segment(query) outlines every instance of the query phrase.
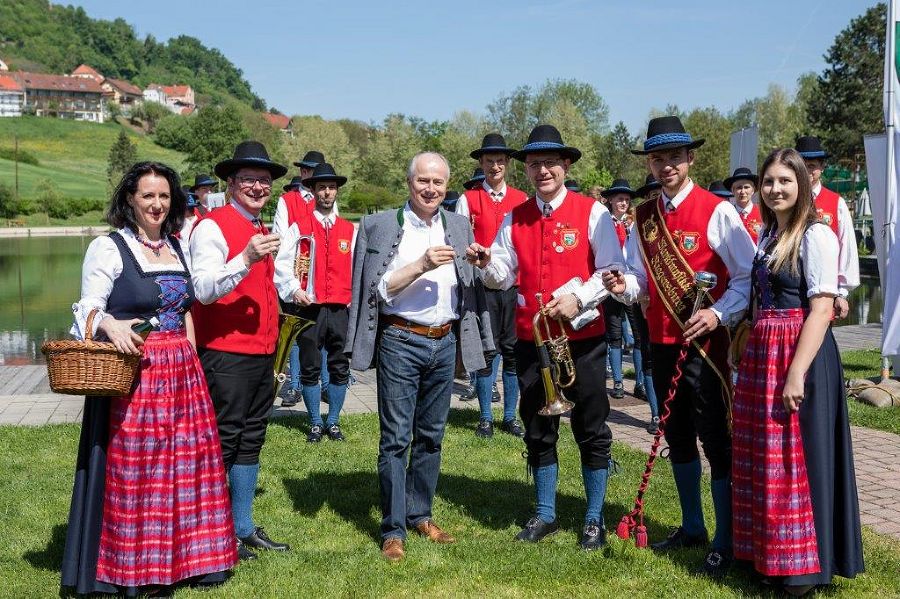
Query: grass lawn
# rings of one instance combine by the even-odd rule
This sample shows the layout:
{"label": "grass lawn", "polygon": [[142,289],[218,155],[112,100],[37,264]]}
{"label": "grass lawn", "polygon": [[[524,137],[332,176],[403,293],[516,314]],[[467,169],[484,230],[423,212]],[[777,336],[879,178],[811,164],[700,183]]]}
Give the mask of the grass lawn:
{"label": "grass lawn", "polygon": [[[23,197],[33,197],[36,186],[42,179],[51,179],[63,195],[71,197],[107,198],[106,173],[109,152],[122,128],[118,123],[100,124],[42,117],[25,116],[0,119],[0,147],[13,148],[14,136],[18,136],[19,148],[32,154],[41,162],[39,166],[19,164],[20,192]],[[167,163],[178,171],[183,168],[184,156],[180,153],[157,146],[150,137],[138,135],[130,129],[126,129],[132,141],[136,143],[138,160],[157,160]],[[12,187],[14,183],[14,162],[0,159],[0,180]]]}
{"label": "grass lawn", "polygon": [[[900,406],[885,408],[877,408],[858,401],[848,400],[850,418],[852,424],[881,430],[900,435]],[[881,356],[879,350],[858,350],[856,351],[846,351],[841,354],[846,379],[880,377],[881,373]]]}
{"label": "grass lawn", "polygon": [[[254,563],[241,564],[228,584],[208,592],[181,590],[178,597],[439,596],[545,597],[550,596],[673,597],[743,597],[768,593],[744,567],[738,567],[720,584],[690,574],[703,556],[698,549],[661,557],[611,536],[606,550],[589,554],[576,548],[584,506],[576,447],[566,426],[560,444],[561,464],[559,515],[564,532],[534,546],[510,541],[530,512],[533,495],[525,473],[521,442],[503,434],[486,443],[473,437],[476,411],[453,411],[445,442],[444,462],[435,505],[435,520],[458,538],[456,545],[440,546],[411,537],[405,562],[391,565],[380,559],[378,542],[379,510],[376,460],[378,423],[376,415],[354,415],[343,419],[348,443],[306,444],[304,423],[296,418],[276,420],[268,430],[255,517],[276,538],[293,544],[290,554],[264,554]],[[5,537],[0,549],[0,595],[12,597],[56,597],[79,427],[68,425],[36,428],[0,427],[0,451],[4,457],[4,476],[0,478],[0,523]],[[846,597],[900,597],[897,565],[900,561],[900,542],[865,531],[864,542],[868,572],[853,581],[841,580],[823,595]],[[617,445],[614,452],[622,473],[611,478],[606,513],[607,526],[611,531],[631,503],[646,458],[640,453]],[[650,540],[661,538],[680,519],[668,461],[662,460],[648,495]],[[712,527],[708,490],[705,498],[707,522]]]}

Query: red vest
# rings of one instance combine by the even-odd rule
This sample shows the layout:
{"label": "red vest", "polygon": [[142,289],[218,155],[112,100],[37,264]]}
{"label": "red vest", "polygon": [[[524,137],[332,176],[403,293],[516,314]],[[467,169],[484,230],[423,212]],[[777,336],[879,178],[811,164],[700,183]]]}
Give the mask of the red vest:
{"label": "red vest", "polygon": [[327,237],[323,225],[311,213],[306,225],[298,224],[301,234],[310,235],[310,228],[316,242],[314,291],[317,304],[337,304],[349,306],[352,298],[351,290],[352,278],[352,243],[354,232],[354,224],[337,216]]}
{"label": "red vest", "polygon": [[[519,340],[533,341],[532,319],[539,308],[534,294],[542,293],[545,304],[552,300],[551,293],[577,275],[586,282],[595,271],[593,254],[588,233],[589,216],[595,200],[569,191],[558,209],[554,210],[550,218],[544,218],[533,197],[512,210],[511,240],[517,254],[519,273],[519,292],[524,299],[524,305],[518,305],[516,311],[516,333]],[[578,331],[572,331],[568,326],[566,332],[571,340],[592,338],[605,334],[605,325],[602,314],[595,321]]]}
{"label": "red vest", "polygon": [[288,227],[295,222],[305,222],[309,218],[314,207],[314,203],[305,200],[299,191],[291,190],[282,196],[287,211]]}
{"label": "red vest", "polygon": [[[279,310],[277,293],[274,284],[274,262],[271,255],[250,266],[249,272],[231,292],[208,306],[196,301],[191,308],[198,347],[234,353],[255,355],[270,354],[274,352],[279,330]],[[224,207],[210,212],[203,218],[214,221],[220,228],[228,247],[227,261],[232,259],[243,251],[250,239],[257,231],[249,221],[229,204]]]}
{"label": "red vest", "polygon": [[822,186],[820,189],[820,193],[816,196],[815,201],[818,216],[821,221],[832,229],[835,234],[839,236],[838,216],[838,207],[840,195]]}
{"label": "red vest", "polygon": [[624,248],[627,238],[628,234],[628,230],[624,222],[622,222],[616,219],[613,219],[613,222],[616,233],[620,243],[620,247]]}
{"label": "red vest", "polygon": [[[663,209],[664,221],[679,251],[693,271],[708,271],[718,276],[717,285],[709,292],[715,302],[722,296],[728,285],[729,274],[723,260],[710,248],[707,237],[708,225],[714,211],[719,203],[724,200],[695,184],[692,190],[675,211],[667,212]],[[682,330],[670,316],[663,304],[652,280],[648,275],[649,304],[646,313],[651,342],[669,344],[680,343],[683,338]],[[650,267],[645,259],[644,264],[649,276]],[[662,196],[658,202],[662,203]],[[634,226],[641,226],[640,222]]]}
{"label": "red vest", "polygon": [[467,200],[474,237],[476,242],[483,246],[490,247],[505,217],[513,208],[526,201],[527,195],[522,191],[507,185],[505,194],[501,201],[494,201],[482,185],[475,189],[466,191],[464,195]]}
{"label": "red vest", "polygon": [[751,203],[751,211],[745,215],[740,209],[736,207],[746,230],[747,230],[755,245],[758,241],[758,237],[763,227],[763,223],[760,211],[758,205]]}

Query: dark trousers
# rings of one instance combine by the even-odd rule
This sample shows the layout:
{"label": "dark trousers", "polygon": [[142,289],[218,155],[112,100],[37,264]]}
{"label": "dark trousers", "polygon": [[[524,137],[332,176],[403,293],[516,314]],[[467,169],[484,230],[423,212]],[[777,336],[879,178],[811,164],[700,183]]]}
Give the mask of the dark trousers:
{"label": "dark trousers", "polygon": [[258,463],[260,451],[264,443],[268,419],[274,403],[274,354],[264,355],[237,354],[201,348],[199,354],[215,410],[224,463],[226,470],[235,464],[250,465]]}
{"label": "dark trousers", "polygon": [[631,321],[635,347],[640,349],[642,357],[642,368],[644,376],[647,378],[645,384],[652,384],[649,379],[652,378],[653,366],[653,356],[650,350],[649,329],[646,318],[639,304],[633,304],[628,308],[631,308],[631,316],[633,317]]}
{"label": "dark trousers", "polygon": [[487,310],[489,314],[496,350],[485,352],[485,358],[486,368],[477,373],[481,376],[489,376],[492,371],[491,363],[496,355],[501,355],[503,372],[516,373],[516,358],[515,345],[517,340],[515,330],[515,315],[517,304],[518,287],[514,286],[507,290],[501,290],[485,289],[485,295]]}
{"label": "dark trousers", "polygon": [[[600,337],[579,341],[570,341],[570,347],[576,370],[576,379],[572,386],[563,390],[564,397],[575,404],[571,414],[571,424],[574,437],[579,447],[582,464],[591,469],[605,469],[609,466],[612,434],[606,422],[610,409],[605,382],[606,341]],[[547,417],[539,415],[537,411],[545,405],[545,394],[539,366],[537,350],[534,343],[520,340],[516,345],[518,376],[521,396],[520,413],[524,426],[529,465],[533,467],[547,466],[558,462],[557,446],[560,416]]]}
{"label": "dark trousers", "polygon": [[[699,459],[697,444],[698,437],[711,468],[711,479],[719,479],[729,474],[731,465],[731,439],[728,427],[728,412],[721,380],[696,348],[692,345],[681,368],[682,374],[675,396],[671,404],[671,413],[664,428],[665,437],[670,449],[670,458],[673,464],[686,463]],[[653,358],[653,381],[656,393],[661,402],[666,398],[674,373],[674,368],[681,346],[673,344],[654,344],[650,345]]]}
{"label": "dark trousers", "polygon": [[327,353],[327,365],[330,383],[337,385],[347,384],[349,377],[349,356],[343,352],[348,328],[348,307],[343,305],[327,304],[310,306],[298,311],[297,315],[315,322],[315,324],[302,332],[297,341],[300,354],[301,384],[305,386],[318,385],[321,373],[322,363],[321,349]]}
{"label": "dark trousers", "polygon": [[380,427],[378,470],[382,514],[381,535],[383,539],[392,537],[405,538],[407,526],[414,526],[431,517],[432,504],[440,469],[442,442],[449,412],[456,353],[456,335],[452,332],[440,339],[431,339],[390,325],[380,333],[377,350],[377,393]]}
{"label": "dark trousers", "polygon": [[612,297],[608,297],[602,303],[606,329],[606,337],[609,347],[623,348],[623,321],[627,318],[631,325],[635,347],[641,348],[641,338],[642,332],[638,326],[636,314],[641,314],[640,306],[636,304],[632,305],[626,305]]}

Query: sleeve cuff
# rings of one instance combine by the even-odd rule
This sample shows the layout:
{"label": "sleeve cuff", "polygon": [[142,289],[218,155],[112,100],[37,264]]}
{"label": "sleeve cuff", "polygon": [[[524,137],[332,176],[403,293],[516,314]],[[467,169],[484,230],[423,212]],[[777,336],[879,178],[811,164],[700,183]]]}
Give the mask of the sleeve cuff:
{"label": "sleeve cuff", "polygon": [[226,263],[225,269],[228,276],[233,276],[238,275],[242,278],[248,274],[249,270],[244,261],[242,253],[239,253]]}
{"label": "sleeve cuff", "polygon": [[839,296],[845,298],[847,297],[847,290],[843,289],[839,289],[828,285],[823,285],[811,288],[808,288],[807,297],[810,298],[816,295],[831,295],[837,297]]}
{"label": "sleeve cuff", "polygon": [[[845,299],[848,297],[851,290],[845,287],[839,287],[835,294]],[[820,291],[817,293],[834,293],[831,288],[827,288],[828,289],[824,291]],[[807,296],[811,298],[811,295]]]}
{"label": "sleeve cuff", "polygon": [[279,294],[282,300],[286,302],[292,302],[295,293],[300,287],[299,281],[296,279],[291,279],[280,286],[279,290]]}
{"label": "sleeve cuff", "polygon": [[391,306],[394,296],[389,295],[387,288],[393,271],[389,271],[384,274],[379,282],[378,287],[378,292],[380,296],[387,306]]}

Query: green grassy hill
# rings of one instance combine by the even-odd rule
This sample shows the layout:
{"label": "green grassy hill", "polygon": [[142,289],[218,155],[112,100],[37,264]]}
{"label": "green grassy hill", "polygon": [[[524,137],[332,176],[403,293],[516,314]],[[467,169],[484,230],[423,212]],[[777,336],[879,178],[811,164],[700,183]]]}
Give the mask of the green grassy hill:
{"label": "green grassy hill", "polygon": [[[18,136],[19,148],[38,158],[39,166],[19,163],[19,186],[22,197],[34,197],[36,188],[40,181],[49,178],[64,196],[79,198],[105,198],[107,194],[106,170],[109,151],[123,126],[115,123],[98,124],[51,118],[28,117],[0,118],[0,148],[13,148],[14,137]],[[183,170],[184,154],[158,146],[148,137],[129,131],[130,138],[137,144],[138,160],[158,160],[171,166],[177,171]],[[14,183],[14,162],[0,159],[0,181],[12,187]]]}

